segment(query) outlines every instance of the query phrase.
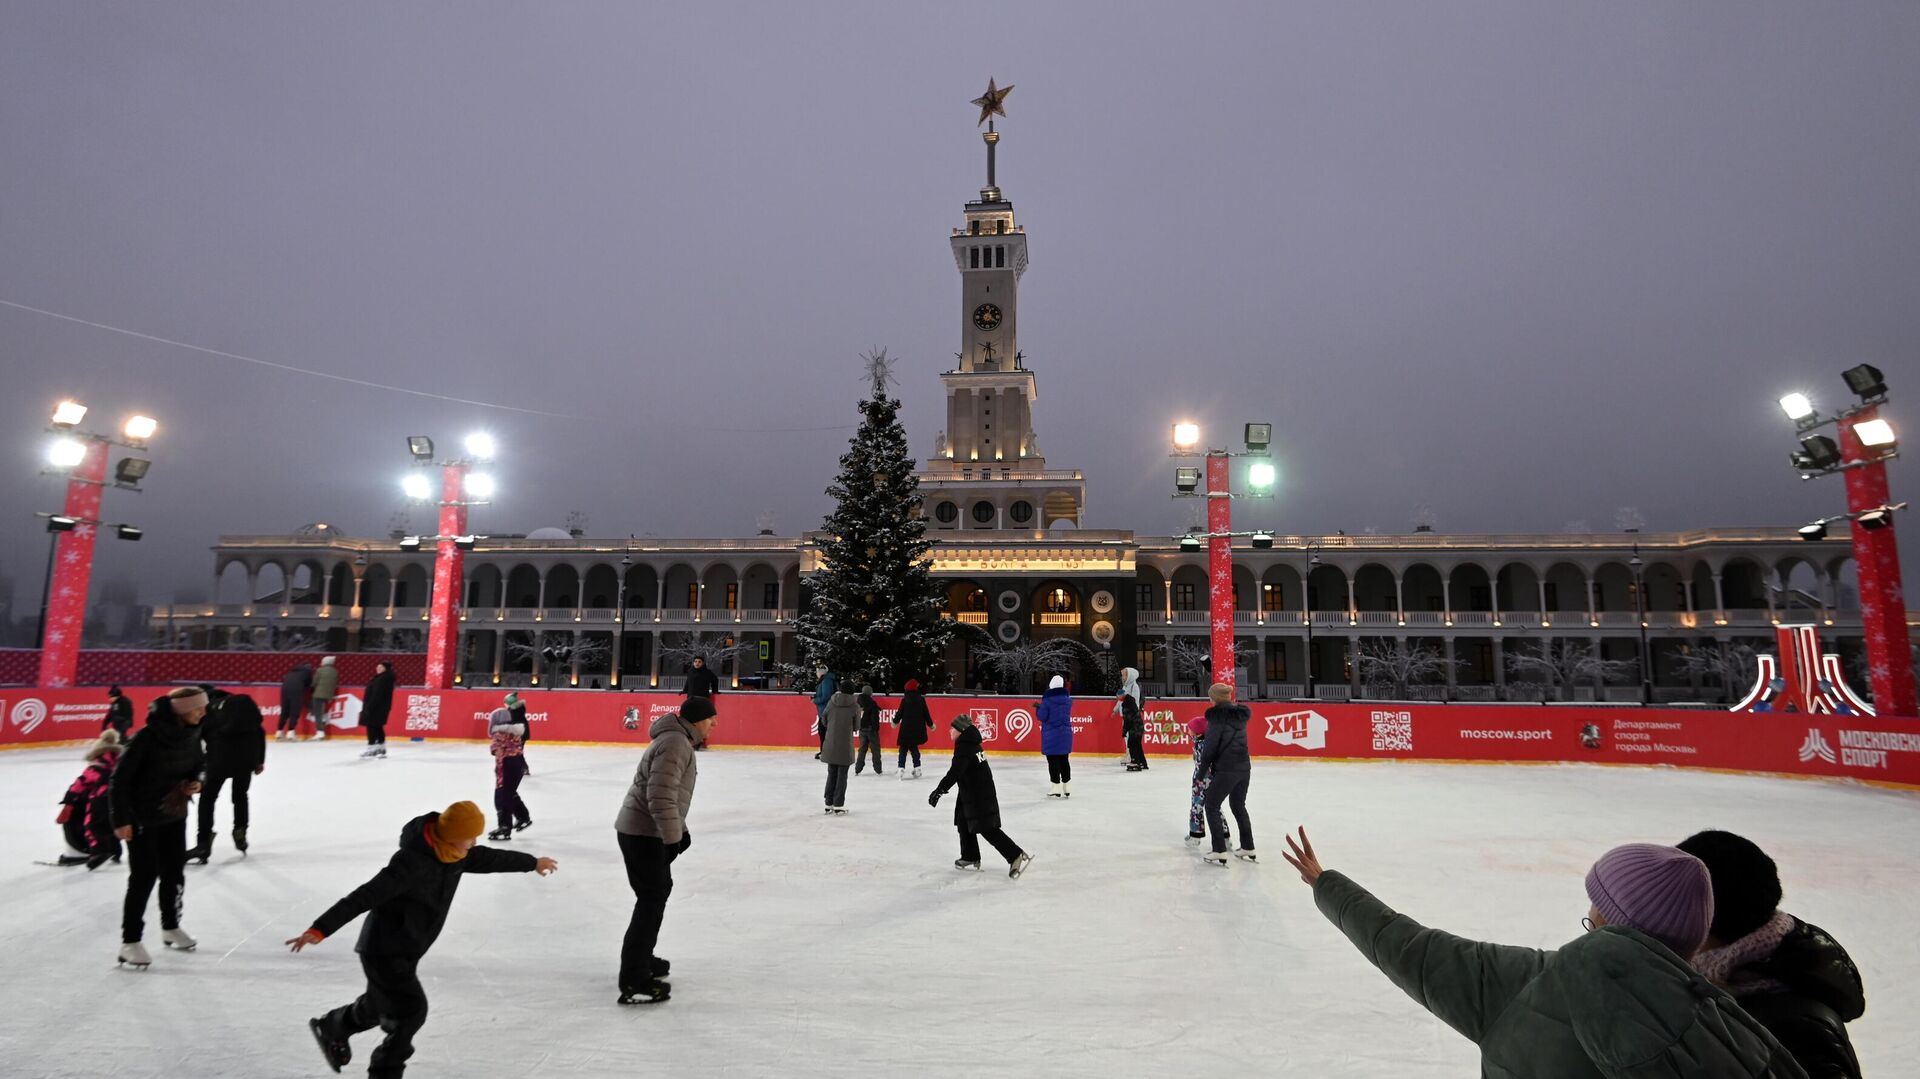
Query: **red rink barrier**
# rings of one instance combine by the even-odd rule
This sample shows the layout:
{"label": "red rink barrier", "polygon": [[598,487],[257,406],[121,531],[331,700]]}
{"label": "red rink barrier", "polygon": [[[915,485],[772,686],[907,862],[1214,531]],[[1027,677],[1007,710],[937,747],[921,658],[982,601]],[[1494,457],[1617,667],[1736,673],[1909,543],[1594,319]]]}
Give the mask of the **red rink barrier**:
{"label": "red rink barrier", "polygon": [[[1248,733],[1252,752],[1261,757],[1649,764],[1847,778],[1920,787],[1920,721],[1787,713],[1737,714],[1728,712],[1567,706],[1300,704],[1254,702]],[[645,744],[652,721],[676,709],[682,698],[674,694],[522,689],[536,741]],[[0,690],[0,746],[44,744],[94,737],[106,712],[106,694],[97,688]],[[721,693],[715,746],[813,748],[817,743],[811,698],[797,693]],[[389,738],[484,739],[487,715],[504,697],[503,689],[435,691],[397,688],[387,727]],[[927,750],[937,753],[952,746],[947,724],[955,713],[968,713],[993,752],[1039,752],[1035,700],[1019,697],[934,696],[927,699],[936,723]],[[1204,711],[1205,701],[1147,702],[1146,750],[1154,755],[1190,756],[1187,722]],[[1125,751],[1119,718],[1109,714],[1111,698],[1078,698],[1073,709],[1076,753],[1120,755]],[[358,731],[361,687],[344,687],[333,705],[334,732],[350,737]],[[278,685],[231,687],[254,694],[272,726],[277,718]],[[138,714],[168,687],[126,687]],[[881,697],[883,715],[890,719],[898,697]],[[889,729],[881,739],[890,750],[896,738]]]}

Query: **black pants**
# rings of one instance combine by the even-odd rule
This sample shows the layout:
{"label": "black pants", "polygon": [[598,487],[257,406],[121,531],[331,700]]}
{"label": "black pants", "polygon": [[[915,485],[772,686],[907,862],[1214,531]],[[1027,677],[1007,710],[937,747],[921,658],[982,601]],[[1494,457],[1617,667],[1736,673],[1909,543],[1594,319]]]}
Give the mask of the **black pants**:
{"label": "black pants", "polygon": [[376,722],[363,720],[365,727],[367,745],[372,746],[384,745],[386,741],[385,730],[385,719]]}
{"label": "black pants", "polygon": [[869,751],[871,751],[874,769],[877,775],[882,773],[881,763],[883,751],[880,742],[879,732],[875,730],[863,729],[860,734],[855,770],[857,773],[863,770]]}
{"label": "black pants", "polygon": [[153,825],[136,825],[129,847],[129,877],[123,909],[122,943],[140,942],[143,936],[145,910],[157,879],[160,887],[160,920],[163,929],[178,929],[183,897],[185,875],[186,823],[184,819]]}
{"label": "black pants", "polygon": [[958,826],[962,859],[975,862],[980,861],[981,853],[978,839],[983,835],[1010,865],[1022,851],[1020,847],[1006,835],[1004,831],[998,828],[975,832],[963,826]]}
{"label": "black pants", "polygon": [[1126,728],[1125,739],[1130,763],[1142,767],[1147,766],[1144,750],[1143,730],[1138,726],[1134,726]]}
{"label": "black pants", "polygon": [[277,729],[280,732],[288,732],[296,730],[298,723],[304,712],[304,704],[300,702],[289,703],[287,699],[283,698]]}
{"label": "black pants", "polygon": [[921,767],[921,757],[919,745],[899,747],[897,766],[902,769],[906,768],[909,755],[911,755],[913,767],[917,768]]}
{"label": "black pants", "polygon": [[333,1010],[322,1021],[341,1040],[379,1026],[387,1036],[368,1058],[369,1075],[378,1079],[396,1079],[403,1074],[405,1063],[414,1053],[413,1039],[428,1018],[428,1001],[417,974],[418,957],[363,955],[359,958],[367,980],[367,990],[352,1003]]}
{"label": "black pants", "polygon": [[1212,850],[1219,854],[1227,850],[1227,839],[1221,805],[1223,801],[1229,803],[1240,838],[1240,849],[1255,850],[1250,821],[1245,802],[1250,780],[1250,772],[1214,773],[1205,794],[1204,808],[1211,835]]}
{"label": "black pants", "polygon": [[825,805],[832,807],[843,807],[850,766],[829,764],[824,794]]}
{"label": "black pants", "polygon": [[654,953],[665,908],[673,887],[670,865],[676,855],[660,838],[616,833],[629,884],[636,898],[621,952],[619,984],[622,988],[639,987],[650,979]]}
{"label": "black pants", "polygon": [[1050,782],[1057,783],[1063,783],[1070,782],[1071,778],[1070,760],[1068,754],[1047,754],[1047,758]]}
{"label": "black pants", "polygon": [[208,845],[212,840],[216,805],[223,785],[232,782],[233,828],[237,831],[243,831],[250,825],[249,792],[253,773],[248,769],[237,773],[227,774],[211,772],[207,775],[199,798],[197,845]]}
{"label": "black pants", "polygon": [[520,782],[527,772],[527,767],[523,757],[517,756],[496,757],[496,779],[495,806],[500,829],[511,828],[516,823],[530,823],[531,819],[526,806],[517,793]]}

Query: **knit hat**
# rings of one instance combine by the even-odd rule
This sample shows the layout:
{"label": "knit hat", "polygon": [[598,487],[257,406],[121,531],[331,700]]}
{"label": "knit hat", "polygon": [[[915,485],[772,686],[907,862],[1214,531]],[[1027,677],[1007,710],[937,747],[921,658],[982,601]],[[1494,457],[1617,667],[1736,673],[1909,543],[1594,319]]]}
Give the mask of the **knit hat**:
{"label": "knit hat", "polygon": [[510,692],[504,699],[504,705],[509,708],[517,707],[523,704],[522,699],[517,692]]}
{"label": "knit hat", "polygon": [[178,687],[168,694],[173,713],[179,717],[193,711],[206,709],[209,704],[209,698],[205,690],[195,686]]}
{"label": "knit hat", "polygon": [[967,714],[962,713],[955,716],[951,722],[950,727],[957,731],[972,728],[973,724],[970,718]]}
{"label": "knit hat", "polygon": [[713,718],[716,714],[716,710],[710,699],[705,697],[695,696],[690,698],[679,708],[679,715],[682,720],[688,723],[695,723]]}
{"label": "knit hat", "polygon": [[468,851],[456,845],[463,841],[477,839],[485,829],[486,820],[478,806],[470,801],[460,801],[452,804],[426,827],[426,839],[440,861],[451,864],[464,858]]}
{"label": "knit hat", "polygon": [[334,666],[336,662],[336,658],[333,656],[324,656],[321,661],[321,666]]}
{"label": "knit hat", "polygon": [[98,738],[89,746],[84,755],[86,761],[91,762],[110,752],[116,752],[121,749],[122,743],[118,731],[110,727],[101,731]]}
{"label": "knit hat", "polygon": [[1692,956],[1702,945],[1713,920],[1714,908],[1711,880],[1706,866],[1697,858],[1677,848],[1637,842],[1617,847],[1604,854],[1586,874],[1585,885],[1589,898],[1608,923],[1634,928],[1661,942],[1684,959]]}
{"label": "knit hat", "polygon": [[1234,690],[1232,685],[1222,682],[1216,682],[1211,685],[1208,692],[1209,699],[1215,704],[1226,704],[1232,702]]}
{"label": "knit hat", "polygon": [[908,692],[917,691],[920,687],[920,683],[915,679],[910,678],[904,683],[903,690]]}
{"label": "knit hat", "polygon": [[1048,687],[1050,689],[1064,688],[1064,678],[1060,675],[1053,675],[1049,682]]}
{"label": "knit hat", "polygon": [[1782,888],[1774,861],[1752,841],[1733,833],[1707,829],[1677,844],[1678,848],[1700,859],[1709,871],[1714,901],[1711,931],[1723,944],[1731,944],[1765,926],[1780,905]]}

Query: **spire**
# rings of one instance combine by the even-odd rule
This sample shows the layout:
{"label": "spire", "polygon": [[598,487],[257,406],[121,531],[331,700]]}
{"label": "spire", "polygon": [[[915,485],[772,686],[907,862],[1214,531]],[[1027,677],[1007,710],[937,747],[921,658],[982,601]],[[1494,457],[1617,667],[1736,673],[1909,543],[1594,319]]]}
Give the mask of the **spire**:
{"label": "spire", "polygon": [[994,127],[993,116],[1006,116],[1003,102],[1015,87],[998,88],[994,79],[990,78],[986,93],[970,102],[981,109],[978,123],[985,123],[988,129],[981,135],[987,148],[987,183],[980,193],[983,202],[1002,202],[1002,194],[998,188],[995,173],[995,152],[999,136]]}

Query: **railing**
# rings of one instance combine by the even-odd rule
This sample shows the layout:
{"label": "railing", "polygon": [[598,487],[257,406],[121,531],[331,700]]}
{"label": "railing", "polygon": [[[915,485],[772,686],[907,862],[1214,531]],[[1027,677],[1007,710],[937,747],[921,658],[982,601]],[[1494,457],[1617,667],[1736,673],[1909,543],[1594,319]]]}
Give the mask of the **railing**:
{"label": "railing", "polygon": [[1361,611],[1358,616],[1359,624],[1363,626],[1396,626],[1401,624],[1400,614],[1395,611]]}
{"label": "railing", "polygon": [[407,607],[403,608],[392,608],[390,612],[391,620],[395,622],[408,621],[427,621],[430,616],[430,609],[422,607]]}
{"label": "railing", "polygon": [[1289,610],[1281,611],[1267,611],[1262,613],[1262,619],[1267,626],[1289,627],[1299,627],[1304,625],[1304,618],[1301,612]]}
{"label": "railing", "polygon": [[1346,701],[1351,699],[1352,691],[1350,686],[1342,684],[1334,685],[1316,685],[1314,695],[1316,699],[1326,701]]}
{"label": "railing", "polygon": [[[989,623],[990,617],[989,613],[984,611],[962,611],[955,613],[954,618],[959,622],[974,625],[985,625]],[[1146,624],[1149,616],[1143,615],[1139,619],[1142,625]]]}
{"label": "railing", "polygon": [[1037,616],[1037,624],[1044,626],[1078,627],[1081,623],[1081,615],[1077,612],[1039,612]]}
{"label": "railing", "polygon": [[1451,692],[1452,699],[1459,701],[1484,702],[1491,702],[1498,699],[1497,687],[1489,685],[1456,686]]}
{"label": "railing", "polygon": [[1454,611],[1452,615],[1452,621],[1457,626],[1491,626],[1494,620],[1493,612],[1481,611]]}
{"label": "railing", "polygon": [[1497,620],[1503,627],[1522,628],[1530,628],[1540,625],[1541,617],[1538,611],[1500,611]]}
{"label": "railing", "polygon": [[1234,621],[1236,625],[1254,625],[1259,624],[1258,612],[1247,610],[1236,610],[1234,613]]}
{"label": "railing", "polygon": [[1440,626],[1445,624],[1445,613],[1437,611],[1409,611],[1404,613],[1406,625],[1417,626]]}
{"label": "railing", "polygon": [[320,617],[321,606],[317,604],[296,604],[285,607],[284,612],[285,617],[302,618],[315,618]]}
{"label": "railing", "polygon": [[745,623],[772,623],[778,621],[779,611],[772,609],[744,609],[736,612],[739,621]]}
{"label": "railing", "polygon": [[1209,621],[1209,611],[1174,611],[1171,617],[1171,624],[1187,626],[1194,625],[1206,625]]}
{"label": "railing", "polygon": [[1637,612],[1625,611],[1600,611],[1595,614],[1595,620],[1603,627],[1638,626],[1640,619]]}
{"label": "railing", "polygon": [[[248,612],[250,605],[246,604],[221,604],[214,608],[214,613],[220,616],[245,616]],[[181,613],[176,609],[176,616]]]}
{"label": "railing", "polygon": [[1336,627],[1349,625],[1351,620],[1347,611],[1313,611],[1312,616],[1312,624],[1317,627]]}
{"label": "railing", "polygon": [[538,621],[543,619],[544,613],[541,609],[530,607],[507,607],[501,609],[500,617],[507,621]]}

